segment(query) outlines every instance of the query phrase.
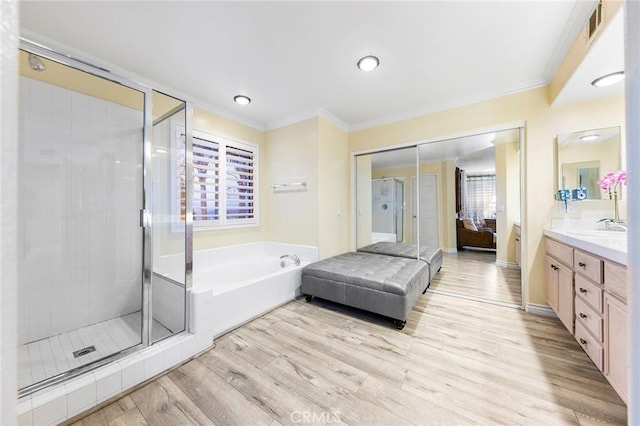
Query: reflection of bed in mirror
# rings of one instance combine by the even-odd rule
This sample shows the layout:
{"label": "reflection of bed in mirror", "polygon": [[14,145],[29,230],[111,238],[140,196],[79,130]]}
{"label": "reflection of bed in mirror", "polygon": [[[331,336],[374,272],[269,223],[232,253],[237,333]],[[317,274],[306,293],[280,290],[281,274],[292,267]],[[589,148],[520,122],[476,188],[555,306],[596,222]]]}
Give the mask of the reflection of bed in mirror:
{"label": "reflection of bed in mirror", "polygon": [[372,232],[371,235],[371,243],[386,242],[396,242],[397,235],[394,233]]}

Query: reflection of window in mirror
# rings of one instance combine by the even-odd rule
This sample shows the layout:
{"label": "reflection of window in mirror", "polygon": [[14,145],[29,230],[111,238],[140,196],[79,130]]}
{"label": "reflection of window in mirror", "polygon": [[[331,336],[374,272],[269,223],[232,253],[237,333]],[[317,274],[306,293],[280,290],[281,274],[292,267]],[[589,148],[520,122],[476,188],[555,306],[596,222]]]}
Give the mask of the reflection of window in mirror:
{"label": "reflection of window in mirror", "polygon": [[589,130],[557,135],[558,189],[571,189],[582,187],[587,188],[587,199],[594,200],[605,198],[596,181],[609,172],[614,172],[621,169],[620,127],[612,127]]}

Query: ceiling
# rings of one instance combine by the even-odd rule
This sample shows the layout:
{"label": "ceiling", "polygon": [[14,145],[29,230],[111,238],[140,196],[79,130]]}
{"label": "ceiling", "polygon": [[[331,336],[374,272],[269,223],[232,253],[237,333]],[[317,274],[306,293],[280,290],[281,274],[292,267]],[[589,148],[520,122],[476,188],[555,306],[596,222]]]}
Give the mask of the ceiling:
{"label": "ceiling", "polygon": [[623,8],[621,7],[605,29],[593,42],[582,61],[567,83],[554,101],[553,105],[557,106],[570,103],[590,100],[615,95],[623,95],[625,86],[623,82],[605,87],[595,87],[591,85],[592,81],[599,77],[612,73],[624,70],[624,17]]}
{"label": "ceiling", "polygon": [[[181,1],[143,2],[114,1],[104,2],[23,1],[20,5],[22,35],[79,54],[107,68],[185,98],[214,111],[260,129],[270,129],[322,113],[347,130],[354,130],[457,106],[548,83],[594,6],[595,0],[558,0],[551,1],[297,2],[185,2]],[[356,61],[367,54],[378,55],[381,67],[369,73],[358,71]],[[246,107],[235,104],[232,97],[238,94],[248,95],[254,101]]]}

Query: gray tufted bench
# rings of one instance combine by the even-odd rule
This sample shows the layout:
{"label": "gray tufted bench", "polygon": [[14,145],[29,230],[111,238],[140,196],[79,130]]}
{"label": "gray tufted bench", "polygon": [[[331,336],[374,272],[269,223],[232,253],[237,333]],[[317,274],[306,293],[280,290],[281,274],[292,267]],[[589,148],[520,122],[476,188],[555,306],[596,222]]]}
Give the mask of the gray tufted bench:
{"label": "gray tufted bench", "polygon": [[429,279],[429,268],[426,263],[414,259],[359,252],[349,252],[305,266],[302,271],[302,282],[301,291],[309,301],[313,296],[358,308],[393,318],[398,329],[402,329],[409,314]]}
{"label": "gray tufted bench", "polygon": [[[411,258],[416,260],[416,246],[408,244],[391,242],[378,242],[358,249],[359,252],[363,252],[388,255],[390,256]],[[440,248],[424,247],[420,247],[420,259],[429,265],[429,277],[424,290],[426,290],[434,277],[441,270],[443,259],[442,251]]]}

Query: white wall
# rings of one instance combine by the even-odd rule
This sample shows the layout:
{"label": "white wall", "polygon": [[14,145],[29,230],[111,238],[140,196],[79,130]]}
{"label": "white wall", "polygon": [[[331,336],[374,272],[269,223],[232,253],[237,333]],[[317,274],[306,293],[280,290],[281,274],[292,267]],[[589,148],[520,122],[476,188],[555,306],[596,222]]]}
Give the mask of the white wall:
{"label": "white wall", "polygon": [[[266,179],[261,182],[261,187],[267,187],[267,240],[271,241],[314,246],[319,246],[318,223],[319,219],[318,126],[318,119],[316,118],[271,131],[266,134],[266,148],[262,163],[267,167]],[[306,182],[307,186],[294,191],[280,190],[275,192],[269,185],[296,182]]]}
{"label": "white wall", "polygon": [[321,259],[340,254],[350,250],[350,184],[350,168],[347,133],[323,117],[318,117],[318,153],[319,191],[318,211],[319,255]]}
{"label": "white wall", "polygon": [[17,2],[13,0],[2,0],[0,4],[0,424],[5,425],[16,424],[16,391],[17,387],[16,348],[17,289],[16,278],[16,229],[17,205],[16,207],[17,173],[16,163],[17,157],[17,63],[18,11]]}
{"label": "white wall", "polygon": [[19,163],[18,229],[19,301],[18,337],[21,344],[139,310],[141,302],[142,231],[139,225],[142,191],[142,112],[24,77],[20,77],[19,112],[20,140]]}
{"label": "white wall", "polygon": [[[626,57],[625,61],[626,85],[626,137],[629,203],[628,201],[629,235],[637,235],[640,231],[640,168],[637,163],[640,158],[640,122],[637,118],[640,114],[640,28],[638,24],[640,20],[640,2],[630,0],[626,1]],[[633,425],[640,424],[640,280],[640,240],[636,238],[628,238],[628,298],[629,316],[628,320],[630,372],[629,376],[628,411],[628,424]]]}
{"label": "white wall", "polygon": [[495,149],[496,185],[496,207],[497,245],[496,262],[502,266],[508,265],[512,266],[516,264],[516,250],[514,222],[520,222],[520,176],[519,141],[498,144]]}

